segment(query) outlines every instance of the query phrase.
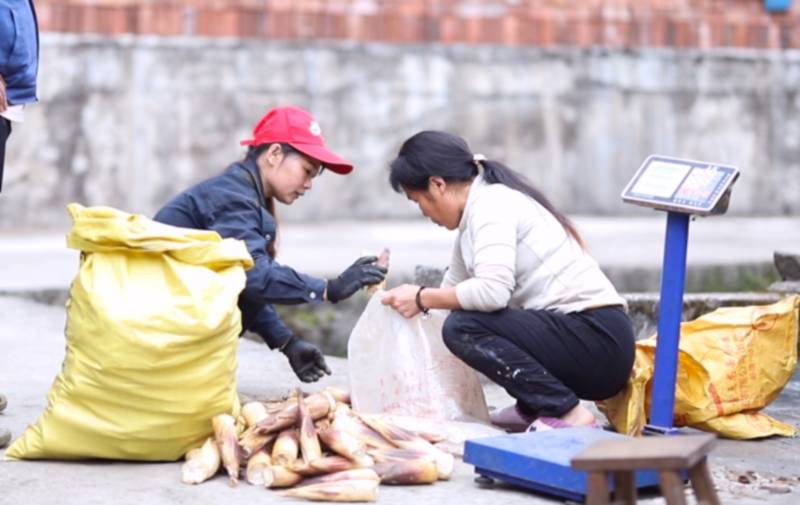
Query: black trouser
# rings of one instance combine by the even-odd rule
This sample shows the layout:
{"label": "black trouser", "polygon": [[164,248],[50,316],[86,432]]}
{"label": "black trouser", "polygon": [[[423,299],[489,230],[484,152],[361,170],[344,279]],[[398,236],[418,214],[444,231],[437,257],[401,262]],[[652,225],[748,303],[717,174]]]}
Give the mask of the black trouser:
{"label": "black trouser", "polygon": [[5,150],[6,142],[11,132],[11,122],[4,117],[0,117],[0,191],[2,191],[2,186],[4,166],[5,156]]}
{"label": "black trouser", "polygon": [[516,399],[519,409],[528,415],[560,417],[578,404],[580,399],[599,400],[608,398],[625,388],[633,365],[635,347],[632,326],[629,318],[621,307],[613,306],[566,314],[541,310],[505,309],[496,312],[454,311],[446,319],[443,329],[443,341],[455,355],[502,387]]}

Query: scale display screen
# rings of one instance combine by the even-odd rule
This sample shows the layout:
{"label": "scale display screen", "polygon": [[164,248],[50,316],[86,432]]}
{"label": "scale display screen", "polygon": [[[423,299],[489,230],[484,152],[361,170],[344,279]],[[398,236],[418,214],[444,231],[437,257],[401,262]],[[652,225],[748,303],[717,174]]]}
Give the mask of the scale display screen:
{"label": "scale display screen", "polygon": [[738,177],[739,171],[735,167],[696,161],[653,155],[646,159],[627,186],[622,195],[624,201],[650,207],[693,214],[708,214],[712,213],[723,195]]}

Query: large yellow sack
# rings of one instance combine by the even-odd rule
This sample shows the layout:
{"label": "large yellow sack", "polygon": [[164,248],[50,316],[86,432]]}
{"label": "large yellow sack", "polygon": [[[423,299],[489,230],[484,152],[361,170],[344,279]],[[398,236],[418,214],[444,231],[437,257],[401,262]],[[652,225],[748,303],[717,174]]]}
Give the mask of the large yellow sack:
{"label": "large yellow sack", "polygon": [[[771,305],[759,306],[720,308],[693,321],[681,324],[674,418],[674,426],[689,426],[718,433],[728,438],[747,439],[776,435],[792,436],[798,431],[792,426],[774,419],[758,411],[775,399],[792,376],[797,364],[798,312],[800,296],[794,295]],[[635,363],[631,378],[625,390],[598,405],[619,433],[640,435],[649,415],[656,342],[655,336],[637,343]]]}
{"label": "large yellow sack", "polygon": [[239,406],[236,385],[236,355],[241,319],[236,300],[245,283],[245,271],[253,262],[243,242],[230,239],[222,240],[217,233],[165,226],[141,216],[101,207],[86,208],[73,203],[67,207],[75,223],[67,239],[68,246],[82,251],[79,273],[73,281],[67,306],[66,353],[63,365],[50,390],[46,410],[5,453],[8,458],[45,459],[108,458],[138,460],[176,460],[212,433],[211,418],[218,413],[237,413]]}

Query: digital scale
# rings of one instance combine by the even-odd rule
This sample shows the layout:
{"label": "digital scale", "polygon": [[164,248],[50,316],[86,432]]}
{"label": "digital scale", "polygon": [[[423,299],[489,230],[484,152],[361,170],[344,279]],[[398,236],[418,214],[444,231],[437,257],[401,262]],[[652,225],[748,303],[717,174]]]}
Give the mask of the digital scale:
{"label": "digital scale", "polygon": [[[732,166],[655,155],[651,155],[641,165],[621,195],[623,201],[668,212],[662,271],[654,377],[653,381],[650,422],[643,431],[648,435],[676,435],[679,431],[672,426],[673,420],[679,337],[685,276],[689,219],[691,215],[707,216],[726,213],[732,186],[739,176],[739,170]],[[604,430],[576,427],[540,432],[521,433],[469,440],[465,442],[464,461],[475,466],[478,483],[488,485],[497,480],[575,501],[583,501],[587,490],[587,473],[571,469],[570,462],[573,457],[591,445],[602,440],[624,438],[628,436]],[[655,471],[637,471],[636,488],[652,486],[659,482]]]}

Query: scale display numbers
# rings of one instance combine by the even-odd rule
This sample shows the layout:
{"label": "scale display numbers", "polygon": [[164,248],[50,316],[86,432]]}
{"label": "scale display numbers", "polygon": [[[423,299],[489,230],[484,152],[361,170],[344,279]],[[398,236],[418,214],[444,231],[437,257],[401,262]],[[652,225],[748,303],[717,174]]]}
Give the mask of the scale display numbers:
{"label": "scale display numbers", "polygon": [[622,195],[624,201],[650,207],[700,215],[715,213],[726,210],[717,208],[721,198],[738,177],[739,171],[735,167],[704,162],[653,155],[647,158],[628,185]]}

